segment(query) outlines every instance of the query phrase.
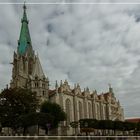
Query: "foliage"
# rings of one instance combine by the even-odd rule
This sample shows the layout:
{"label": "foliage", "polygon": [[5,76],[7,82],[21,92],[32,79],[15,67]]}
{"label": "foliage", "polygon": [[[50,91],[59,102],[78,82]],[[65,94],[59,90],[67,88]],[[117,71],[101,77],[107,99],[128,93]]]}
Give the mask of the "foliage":
{"label": "foliage", "polygon": [[113,128],[114,130],[118,130],[123,131],[124,125],[123,127],[123,122],[121,121],[113,121],[114,123],[114,127]]}
{"label": "foliage", "polygon": [[114,124],[115,123],[111,120],[105,120],[106,128],[106,129],[111,130],[113,128]]}
{"label": "foliage", "polygon": [[53,115],[53,122],[52,122],[50,127],[52,127],[49,129],[57,128],[60,121],[62,121],[66,120],[66,114],[65,113],[60,106],[61,105],[59,105],[56,103],[52,103],[48,101],[46,101],[41,104],[40,112],[45,113],[47,113],[51,115],[52,117]]}
{"label": "foliage", "polygon": [[124,131],[128,131],[133,130],[136,128],[136,123],[129,122],[125,121],[127,122],[123,122]]}
{"label": "foliage", "polygon": [[70,126],[73,128],[78,128],[79,122],[78,121],[74,121],[70,123]]}
{"label": "foliage", "polygon": [[139,121],[136,125],[136,131],[140,131],[140,123]]}
{"label": "foliage", "polygon": [[91,131],[91,128],[104,130],[108,129],[106,130],[114,130],[114,134],[116,130],[123,131],[138,130],[136,131],[140,130],[140,123],[135,124],[137,123],[126,122],[120,121],[104,120],[87,119],[86,119],[83,119],[79,120],[80,124],[80,128],[88,128],[83,130],[85,130],[89,132]]}
{"label": "foliage", "polygon": [[2,125],[2,127],[10,127],[15,130],[20,127],[20,125],[21,123],[19,118],[23,115],[29,114],[30,113],[35,112],[38,106],[38,101],[36,97],[36,93],[34,92],[29,91],[31,90],[19,88],[14,88],[16,89],[5,89],[0,95],[0,121]]}
{"label": "foliage", "polygon": [[98,121],[95,119],[81,119],[79,120],[80,126],[80,128],[98,128]]}
{"label": "foliage", "polygon": [[43,129],[46,129],[47,125],[48,124],[53,122],[53,118],[50,114],[37,112],[33,112],[28,114],[22,115],[19,117],[20,127],[25,129],[23,131],[24,136],[26,132],[25,132],[28,127],[30,126],[39,125],[37,126],[42,126]]}

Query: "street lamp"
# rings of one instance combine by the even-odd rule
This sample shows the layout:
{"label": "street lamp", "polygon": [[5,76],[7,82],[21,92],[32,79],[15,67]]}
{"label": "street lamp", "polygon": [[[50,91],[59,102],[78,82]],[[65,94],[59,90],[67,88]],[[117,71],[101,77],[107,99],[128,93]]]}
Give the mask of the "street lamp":
{"label": "street lamp", "polygon": [[46,126],[48,130],[47,134],[49,135],[49,131],[51,127],[51,124],[49,123],[47,123]]}

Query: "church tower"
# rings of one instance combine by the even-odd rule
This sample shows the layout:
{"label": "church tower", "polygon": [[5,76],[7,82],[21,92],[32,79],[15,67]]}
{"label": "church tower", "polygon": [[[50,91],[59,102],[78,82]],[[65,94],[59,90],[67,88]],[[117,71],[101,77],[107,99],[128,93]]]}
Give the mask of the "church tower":
{"label": "church tower", "polygon": [[48,78],[45,77],[40,61],[38,55],[35,54],[33,49],[32,47],[32,43],[28,26],[29,20],[28,22],[26,11],[26,6],[24,3],[23,10],[23,16],[21,22],[22,25],[21,26],[20,36],[18,42],[17,52],[14,52],[13,58],[13,62],[12,79],[10,85],[11,88],[27,88],[32,90],[33,91],[37,92],[37,96],[41,99],[43,99],[43,100],[48,98],[49,83]]}

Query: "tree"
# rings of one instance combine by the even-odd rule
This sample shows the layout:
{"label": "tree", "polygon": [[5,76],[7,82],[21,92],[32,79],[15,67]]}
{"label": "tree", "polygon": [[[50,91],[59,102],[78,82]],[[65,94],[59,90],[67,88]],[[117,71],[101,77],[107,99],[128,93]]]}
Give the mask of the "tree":
{"label": "tree", "polygon": [[[106,135],[106,131],[104,130],[108,130],[112,129],[113,128],[113,124],[111,120],[98,120],[98,129],[101,129],[102,131],[102,135]],[[109,135],[109,130],[108,132]]]}
{"label": "tree", "polygon": [[113,126],[114,130],[114,135],[116,135],[116,130],[123,131],[124,127],[123,122],[121,121],[113,121],[114,127]]}
{"label": "tree", "polygon": [[26,131],[28,127],[33,126],[39,124],[37,122],[38,118],[38,114],[35,112],[30,113],[21,115],[18,117],[19,127],[22,128],[23,128],[23,135],[26,135]]}
{"label": "tree", "polygon": [[87,136],[89,132],[94,132],[94,130],[99,128],[98,124],[98,120],[94,119],[81,119],[79,120],[80,126],[80,130],[81,132],[85,132],[86,133],[86,137]]}
{"label": "tree", "polygon": [[135,131],[137,135],[140,135],[140,123],[139,121],[136,125]]}
{"label": "tree", "polygon": [[33,112],[25,115],[23,115],[19,117],[20,127],[23,128],[24,128],[23,131],[23,135],[26,135],[26,131],[28,127],[37,125],[38,127],[38,134],[39,132],[39,126],[40,126],[44,129],[46,129],[48,123],[52,123],[53,121],[53,116],[49,115],[51,114],[37,112]]}
{"label": "tree", "polygon": [[108,131],[108,135],[110,135],[110,131],[108,130],[113,130],[114,126],[114,121],[110,120],[105,120],[106,122],[106,128]]}
{"label": "tree", "polygon": [[2,125],[2,127],[9,127],[16,131],[20,126],[21,124],[20,119],[19,119],[21,116],[29,114],[33,112],[36,112],[36,110],[38,106],[38,101],[36,97],[36,93],[31,91],[27,89],[17,88],[13,88],[15,89],[5,89],[0,95],[0,121]]}
{"label": "tree", "polygon": [[65,113],[60,106],[61,105],[59,105],[56,103],[52,103],[48,101],[46,101],[41,104],[40,112],[43,113],[47,113],[51,115],[52,117],[53,115],[53,121],[50,125],[50,127],[49,125],[50,129],[57,128],[60,121],[62,121],[66,120],[66,114]]}
{"label": "tree", "polygon": [[132,131],[134,132],[136,128],[136,123],[132,122],[129,122],[125,121],[124,123],[123,121],[124,131],[129,131],[127,132]]}

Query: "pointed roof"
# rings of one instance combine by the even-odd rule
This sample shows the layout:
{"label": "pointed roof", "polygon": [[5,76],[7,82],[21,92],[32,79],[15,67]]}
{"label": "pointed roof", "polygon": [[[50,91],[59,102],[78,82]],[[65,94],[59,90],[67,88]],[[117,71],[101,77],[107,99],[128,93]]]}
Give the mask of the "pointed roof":
{"label": "pointed roof", "polygon": [[41,78],[45,77],[41,64],[38,56],[36,56],[35,64],[34,67],[32,75],[34,77],[38,76],[36,77]]}
{"label": "pointed roof", "polygon": [[26,52],[27,48],[31,47],[32,49],[32,44],[31,46],[32,42],[31,44],[31,39],[28,26],[28,21],[26,13],[26,6],[24,2],[23,11],[23,17],[21,21],[22,25],[21,27],[20,36],[18,42],[18,52],[20,55],[24,55]]}

